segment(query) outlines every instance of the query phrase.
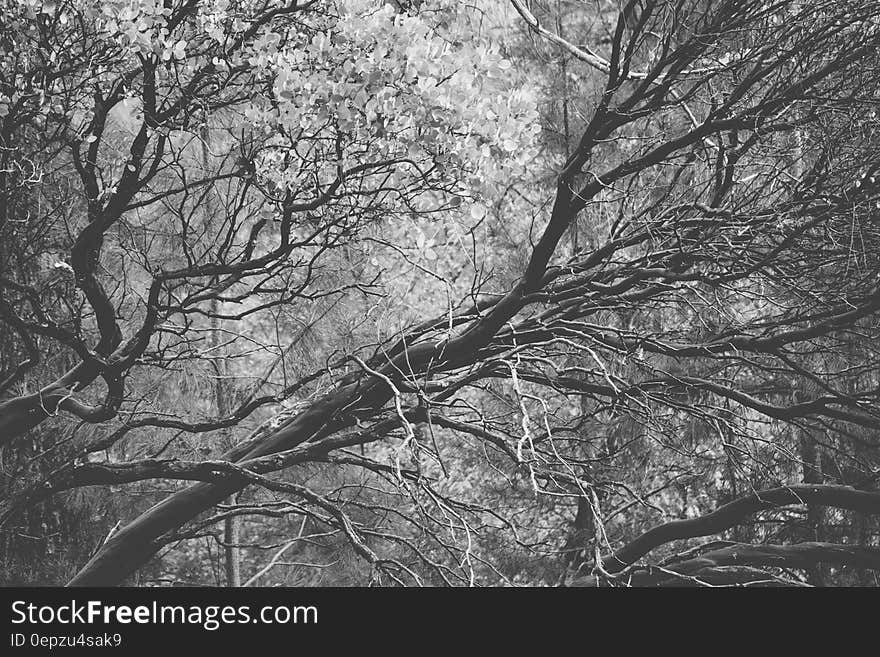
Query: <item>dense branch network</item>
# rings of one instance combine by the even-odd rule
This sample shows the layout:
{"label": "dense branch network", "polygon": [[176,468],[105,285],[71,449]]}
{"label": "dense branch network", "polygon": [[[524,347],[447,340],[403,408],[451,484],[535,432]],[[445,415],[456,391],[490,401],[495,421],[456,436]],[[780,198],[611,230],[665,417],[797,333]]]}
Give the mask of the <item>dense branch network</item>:
{"label": "dense branch network", "polygon": [[[204,535],[223,518],[296,515],[343,538],[378,581],[423,583],[422,568],[443,583],[473,583],[474,572],[499,573],[473,546],[474,536],[498,536],[548,558],[562,558],[576,585],[792,584],[788,571],[826,565],[876,570],[877,547],[803,534],[799,509],[878,516],[875,431],[880,422],[877,336],[880,305],[880,143],[875,136],[879,81],[880,3],[655,2],[648,0],[591,18],[599,47],[573,45],[538,8],[511,4],[541,48],[582,65],[593,85],[589,107],[555,170],[546,208],[503,198],[469,230],[475,246],[453,276],[425,260],[411,268],[440,285],[448,307],[433,315],[420,307],[393,331],[368,333],[278,381],[290,353],[261,361],[249,351],[246,321],[296,307],[300,326],[252,345],[257,354],[273,339],[296,348],[341,305],[349,310],[394,288],[382,273],[347,277],[349,251],[376,238],[372,227],[409,214],[453,212],[465,196],[440,147],[430,155],[388,151],[386,130],[358,133],[340,111],[312,133],[280,122],[273,132],[224,128],[261,84],[271,112],[285,115],[283,74],[254,71],[247,63],[263,33],[319,36],[326,16],[319,2],[258,8],[238,37],[192,50],[192,66],[148,55],[107,83],[82,78],[92,113],[77,136],[65,121],[38,142],[21,101],[21,129],[7,128],[3,147],[9,171],[18,142],[76,172],[81,204],[57,207],[33,233],[64,222],[70,232],[55,280],[40,280],[24,256],[2,271],[0,315],[23,358],[1,372],[0,441],[9,449],[60,413],[107,428],[10,497],[2,518],[10,522],[25,505],[71,489],[158,480],[189,481],[109,535],[70,584],[118,585],[175,542]],[[130,385],[143,369],[172,372],[234,348],[253,380],[231,403],[205,414],[163,409],[147,386]],[[578,506],[573,529],[563,547],[548,548],[547,531],[524,537],[503,511],[531,495]],[[484,276],[476,243],[489,221],[517,227],[531,211],[537,236],[504,275]],[[158,441],[248,428],[240,440],[213,458],[163,456]],[[376,498],[350,494],[348,482],[324,494],[294,478],[312,465],[361,474]],[[133,87],[136,108],[115,177],[100,144],[120,137],[106,126]],[[33,392],[11,394],[38,366],[47,340],[75,364]],[[30,212],[38,184],[4,174],[5,228]],[[459,497],[450,482],[477,461],[487,474],[487,499]],[[734,539],[671,555],[671,543],[727,533]],[[139,458],[102,459],[145,435],[151,448]],[[168,16],[171,31],[194,17],[198,3],[183,3]],[[222,505],[251,486],[279,498]],[[697,486],[714,487],[723,503],[685,501]],[[70,52],[70,67],[94,60],[95,51]],[[689,519],[659,522],[678,501]],[[190,138],[181,137],[200,116],[215,117]],[[146,237],[162,213],[174,229]],[[29,73],[35,81],[59,74],[48,64]],[[44,38],[59,34],[48,16],[40,23]],[[114,264],[105,251],[111,241],[125,252]],[[655,565],[640,560],[660,548],[667,551]],[[552,522],[536,509],[529,523]],[[293,540],[266,566],[276,567]],[[396,532],[381,523],[397,517]],[[329,162],[329,178],[315,172]]]}

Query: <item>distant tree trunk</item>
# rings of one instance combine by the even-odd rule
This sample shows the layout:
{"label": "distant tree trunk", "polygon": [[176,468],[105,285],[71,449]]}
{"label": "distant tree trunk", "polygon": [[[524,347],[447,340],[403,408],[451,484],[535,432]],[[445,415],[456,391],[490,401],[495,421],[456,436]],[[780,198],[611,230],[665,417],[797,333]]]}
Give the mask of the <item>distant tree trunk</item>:
{"label": "distant tree trunk", "polygon": [[[815,439],[809,431],[801,431],[799,442],[799,456],[802,463],[802,481],[806,484],[821,484],[824,480],[821,468],[821,459]],[[807,513],[808,541],[821,541],[825,539],[823,528],[824,518],[824,511],[822,507],[808,504]],[[791,170],[795,180],[800,181],[804,174],[804,154],[802,130],[798,128],[793,131],[794,145],[793,149]],[[820,563],[807,570],[808,582],[815,586],[825,586],[824,568]],[[796,110],[794,114],[796,121],[800,116]],[[797,10],[797,5],[792,10]]]}
{"label": "distant tree trunk", "polygon": [[[240,587],[241,583],[239,549],[238,551],[239,531],[239,524],[236,517],[231,517],[224,520],[224,541],[226,545],[225,552],[225,562],[226,582],[228,587]],[[235,496],[229,498],[233,503],[235,500]]]}
{"label": "distant tree trunk", "polygon": [[[231,516],[224,520],[223,542],[224,546],[224,565],[226,585],[230,587],[240,587],[241,583],[240,568],[240,556],[238,546],[240,540],[239,521],[238,516]],[[217,413],[218,417],[223,417],[231,412],[228,384],[226,380],[228,369],[224,355],[217,355],[213,361],[216,373],[215,386],[214,384]],[[220,445],[224,452],[234,446],[229,429],[221,429],[220,434]],[[212,341],[220,354],[219,345],[220,332],[216,325],[212,333]],[[232,495],[226,500],[229,505],[237,503],[237,495]],[[214,323],[220,325],[215,318]]]}
{"label": "distant tree trunk", "polygon": [[576,572],[581,565],[588,560],[587,546],[595,531],[593,514],[589,500],[581,495],[578,499],[576,515],[569,535],[563,547],[564,559],[566,568]]}
{"label": "distant tree trunk", "polygon": [[[218,316],[221,309],[218,301],[215,297],[211,302],[212,324],[211,336],[212,356],[211,362],[214,370],[214,390],[215,408],[217,417],[224,417],[232,412],[231,393],[228,382],[229,371],[226,351],[223,347],[221,320]],[[223,543],[224,547],[224,568],[226,585],[230,587],[241,587],[239,549],[239,520],[235,515],[224,519]],[[202,162],[206,175],[209,175],[210,164],[209,160],[211,133],[207,123],[202,126],[201,134],[202,148]],[[204,219],[206,227],[215,215],[215,207],[213,194],[209,193],[205,197],[205,210]],[[220,447],[225,453],[234,445],[228,428],[219,430]],[[236,495],[228,497],[227,503],[231,505],[236,503]]]}

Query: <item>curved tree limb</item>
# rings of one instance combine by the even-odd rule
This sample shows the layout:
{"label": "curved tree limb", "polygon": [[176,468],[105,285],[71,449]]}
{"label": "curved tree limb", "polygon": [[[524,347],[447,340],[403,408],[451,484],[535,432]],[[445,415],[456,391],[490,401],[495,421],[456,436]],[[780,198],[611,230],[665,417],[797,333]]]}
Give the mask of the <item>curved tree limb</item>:
{"label": "curved tree limb", "polygon": [[850,545],[821,542],[805,542],[793,545],[754,545],[738,543],[702,554],[698,557],[672,564],[662,568],[650,567],[644,572],[634,573],[630,584],[636,586],[663,586],[682,581],[682,576],[700,579],[700,573],[718,572],[720,568],[737,567],[765,568],[770,567],[802,569],[821,563],[880,570],[880,548],[872,546]]}
{"label": "curved tree limb", "polygon": [[[610,555],[602,558],[602,565],[606,572],[613,574],[621,572],[654,549],[672,541],[713,535],[731,528],[750,515],[763,510],[785,506],[808,504],[841,508],[869,514],[880,514],[880,492],[871,492],[838,485],[806,485],[802,484],[765,490],[742,497],[720,507],[713,512],[696,518],[672,521],[653,528]],[[595,578],[589,577],[575,580],[576,585],[595,585]],[[593,563],[584,568],[592,569]]]}

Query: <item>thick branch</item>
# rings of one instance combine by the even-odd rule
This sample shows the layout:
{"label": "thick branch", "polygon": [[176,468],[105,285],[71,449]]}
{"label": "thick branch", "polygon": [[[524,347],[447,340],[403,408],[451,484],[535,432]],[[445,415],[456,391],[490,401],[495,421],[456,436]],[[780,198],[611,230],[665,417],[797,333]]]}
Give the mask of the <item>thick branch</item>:
{"label": "thick branch", "polygon": [[[760,511],[784,506],[809,504],[823,506],[830,506],[870,514],[880,514],[880,492],[873,492],[857,490],[847,486],[831,485],[794,485],[758,492],[738,499],[720,507],[713,512],[697,518],[672,521],[651,529],[612,554],[602,559],[604,570],[610,574],[621,572],[654,549],[669,542],[717,534],[735,526],[748,516]],[[585,578],[577,581],[578,585],[590,585],[594,578]]]}

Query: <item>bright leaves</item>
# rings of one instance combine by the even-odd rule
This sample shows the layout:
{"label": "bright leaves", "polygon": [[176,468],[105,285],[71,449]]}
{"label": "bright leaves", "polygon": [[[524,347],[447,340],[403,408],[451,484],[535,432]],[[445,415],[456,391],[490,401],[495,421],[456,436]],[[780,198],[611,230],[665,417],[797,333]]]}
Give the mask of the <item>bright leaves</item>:
{"label": "bright leaves", "polygon": [[[78,67],[84,65],[81,110],[70,104],[65,110],[78,118],[75,134],[87,135],[93,93],[108,93],[115,83],[143,65],[154,66],[158,93],[210,79],[220,94],[233,78],[247,101],[233,112],[244,128],[261,127],[268,140],[256,163],[258,173],[276,189],[289,190],[296,198],[318,195],[335,182],[348,185],[347,172],[358,170],[362,179],[375,174],[372,187],[390,190],[385,196],[392,200],[395,190],[423,190],[407,194],[406,209],[450,204],[450,197],[487,198],[536,156],[536,136],[540,130],[535,98],[493,42],[461,26],[471,18],[457,6],[444,0],[422,4],[418,15],[405,14],[378,0],[341,0],[304,15],[293,11],[287,18],[283,7],[273,8],[268,20],[265,6],[246,1],[212,0],[195,4],[170,4],[157,0],[74,0],[62,3],[19,0],[20,18],[45,21],[40,29],[69,34],[71,43],[91,43],[94,54],[79,53]],[[136,76],[125,86],[128,97],[143,94],[143,79]],[[16,97],[7,92],[0,100],[0,114],[7,114]],[[65,58],[72,52],[44,53],[36,47],[35,57]],[[150,129],[160,132],[179,128],[168,122]],[[51,90],[43,89],[48,109]]]}
{"label": "bright leaves", "polygon": [[[419,17],[396,13],[390,6],[369,0],[341,2],[340,14],[314,33],[305,33],[276,50],[282,36],[267,34],[262,37],[267,47],[256,49],[253,62],[274,72],[273,100],[250,115],[269,129],[279,126],[279,134],[308,136],[309,154],[296,149],[302,160],[316,163],[319,183],[328,185],[339,176],[338,166],[348,168],[383,160],[396,162],[384,183],[398,188],[428,174],[458,184],[461,194],[486,194],[515,168],[525,165],[534,155],[534,138],[538,128],[535,97],[519,86],[509,64],[491,43],[453,43],[432,24]],[[290,143],[280,137],[275,144],[281,149],[263,160],[263,172],[279,185],[301,189],[303,171],[277,166]]]}

